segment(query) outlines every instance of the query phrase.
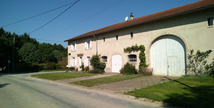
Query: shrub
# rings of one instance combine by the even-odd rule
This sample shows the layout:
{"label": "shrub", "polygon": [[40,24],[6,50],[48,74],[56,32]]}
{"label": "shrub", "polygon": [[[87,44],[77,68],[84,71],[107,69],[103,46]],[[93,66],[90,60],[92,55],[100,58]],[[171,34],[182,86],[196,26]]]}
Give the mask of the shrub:
{"label": "shrub", "polygon": [[83,72],[85,68],[84,67],[84,63],[82,63],[82,65],[80,67]]}
{"label": "shrub", "polygon": [[[102,73],[104,73],[104,69],[105,69],[106,65],[106,64],[101,62],[100,59],[100,55],[93,55],[90,61],[92,66],[93,66],[94,70],[96,69],[101,70],[103,71]],[[98,70],[96,70],[96,71],[97,71]]]}
{"label": "shrub", "polygon": [[129,74],[127,75],[132,74],[137,74],[137,70],[136,70],[135,66],[132,65],[128,63],[126,63],[122,69],[120,71],[121,74]]}
{"label": "shrub", "polygon": [[83,70],[88,71],[89,71],[89,66],[86,66],[88,67],[84,67],[86,68]]}
{"label": "shrub", "polygon": [[102,74],[104,73],[104,70],[98,69],[94,69],[90,71],[89,72],[89,73]]}
{"label": "shrub", "polygon": [[214,58],[213,61],[209,64],[205,66],[206,70],[209,75],[209,76],[214,77]]}
{"label": "shrub", "polygon": [[187,66],[187,69],[195,73],[195,75],[200,74],[202,74],[208,71],[212,71],[211,67],[212,68],[211,64],[212,65],[212,63],[210,64],[207,64],[207,60],[206,60],[211,52],[213,51],[211,50],[207,50],[209,51],[202,52],[198,50],[194,55],[193,52],[194,54],[194,50],[191,50],[187,57],[188,58],[188,62],[189,62]]}
{"label": "shrub", "polygon": [[139,70],[139,74],[140,73],[144,75],[152,75],[153,69],[151,68],[143,68]]}
{"label": "shrub", "polygon": [[68,67],[66,70],[66,72],[72,71],[76,71],[75,67]]}
{"label": "shrub", "polygon": [[56,69],[61,69],[60,66],[61,65],[57,63],[56,65]]}
{"label": "shrub", "polygon": [[127,52],[135,51],[139,51],[140,50],[139,58],[140,60],[139,69],[141,70],[143,68],[149,67],[148,66],[146,63],[145,49],[145,46],[143,45],[138,46],[137,44],[135,45],[130,47],[124,48],[124,51],[129,51]]}
{"label": "shrub", "polygon": [[54,62],[50,62],[46,63],[46,69],[48,70],[52,70],[56,69],[56,63]]}

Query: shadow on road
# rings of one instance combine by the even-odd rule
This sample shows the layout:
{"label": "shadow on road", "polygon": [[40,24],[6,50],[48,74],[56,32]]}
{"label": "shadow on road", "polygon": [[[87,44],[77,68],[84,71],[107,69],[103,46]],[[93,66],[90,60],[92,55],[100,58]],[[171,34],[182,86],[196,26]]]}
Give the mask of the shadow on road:
{"label": "shadow on road", "polygon": [[0,84],[0,88],[2,88],[10,84],[11,83],[7,83],[3,84]]}

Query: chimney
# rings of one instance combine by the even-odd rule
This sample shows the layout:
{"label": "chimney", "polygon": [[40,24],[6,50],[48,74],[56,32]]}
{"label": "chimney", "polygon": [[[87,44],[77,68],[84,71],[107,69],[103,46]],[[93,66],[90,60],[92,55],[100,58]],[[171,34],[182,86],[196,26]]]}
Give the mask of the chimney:
{"label": "chimney", "polygon": [[132,12],[131,14],[130,12],[130,20],[131,20],[135,19],[132,17],[134,17]]}

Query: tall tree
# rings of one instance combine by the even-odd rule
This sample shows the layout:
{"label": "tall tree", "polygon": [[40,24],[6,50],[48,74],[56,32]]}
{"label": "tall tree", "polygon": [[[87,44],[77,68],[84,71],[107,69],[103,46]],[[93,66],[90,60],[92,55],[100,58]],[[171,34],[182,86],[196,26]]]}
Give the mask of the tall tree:
{"label": "tall tree", "polygon": [[52,62],[56,62],[56,59],[53,53],[53,48],[52,50],[51,44],[43,43],[41,44],[39,44],[38,51],[38,52],[41,57],[41,62],[43,63]]}
{"label": "tall tree", "polygon": [[34,44],[30,43],[25,43],[19,51],[19,54],[23,61],[25,61],[27,63],[31,63],[31,64],[35,63],[39,63],[40,62],[40,58],[36,47]]}
{"label": "tall tree", "polygon": [[0,36],[0,68],[3,68],[7,66],[8,64],[8,60],[11,60],[11,55],[12,53],[11,50],[12,52],[11,48],[12,50],[11,42],[6,38],[2,36]]}

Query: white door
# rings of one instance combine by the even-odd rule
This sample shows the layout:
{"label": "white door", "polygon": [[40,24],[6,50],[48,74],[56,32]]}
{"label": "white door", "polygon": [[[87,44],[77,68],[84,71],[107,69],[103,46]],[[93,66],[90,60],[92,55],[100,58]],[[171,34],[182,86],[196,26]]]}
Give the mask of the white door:
{"label": "white door", "polygon": [[113,55],[112,58],[112,72],[114,72],[119,73],[122,67],[122,57],[119,55]]}
{"label": "white door", "polygon": [[185,74],[185,46],[182,40],[176,37],[172,36],[164,36],[155,41],[152,45],[151,50],[151,66],[153,69],[153,74],[156,75],[163,75],[176,76],[180,76]]}

